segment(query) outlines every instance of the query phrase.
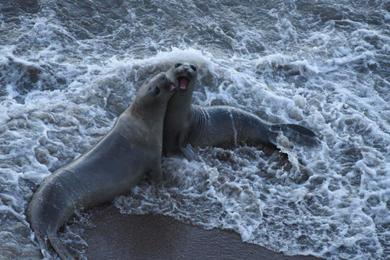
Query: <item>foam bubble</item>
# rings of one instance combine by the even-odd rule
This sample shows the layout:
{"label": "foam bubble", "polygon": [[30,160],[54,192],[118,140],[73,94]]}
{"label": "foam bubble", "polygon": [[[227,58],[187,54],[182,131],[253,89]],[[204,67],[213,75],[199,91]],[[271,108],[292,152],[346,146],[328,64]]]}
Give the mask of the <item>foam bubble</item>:
{"label": "foam bubble", "polygon": [[[285,136],[279,136],[278,146],[286,155],[246,146],[230,150],[215,148],[199,149],[200,161],[189,162],[181,158],[164,159],[162,166],[167,179],[157,187],[142,183],[128,195],[117,198],[115,204],[124,213],[159,213],[208,228],[223,228],[235,230],[246,241],[289,254],[310,254],[330,259],[385,259],[389,252],[389,203],[390,141],[388,64],[390,40],[383,25],[388,16],[388,8],[380,0],[369,7],[364,3],[334,3],[325,1],[319,5],[306,1],[283,3],[232,3],[228,6],[221,2],[202,4],[191,1],[177,2],[166,8],[158,1],[132,6],[125,2],[115,3],[107,9],[105,4],[91,1],[86,7],[80,2],[59,5],[50,1],[40,1],[41,9],[36,13],[3,13],[1,23],[0,80],[0,139],[0,209],[5,216],[0,223],[0,250],[6,258],[39,257],[41,249],[49,258],[52,252],[40,248],[32,241],[32,232],[25,218],[25,210],[34,190],[46,176],[88,150],[109,130],[116,118],[128,105],[142,82],[158,71],[164,70],[176,62],[188,61],[199,66],[199,86],[194,94],[194,103],[201,105],[225,104],[243,108],[271,123],[296,123],[310,128],[317,133],[321,141],[318,147],[310,148],[295,144]],[[62,236],[77,252],[84,253],[85,245],[77,227],[68,227]]]}

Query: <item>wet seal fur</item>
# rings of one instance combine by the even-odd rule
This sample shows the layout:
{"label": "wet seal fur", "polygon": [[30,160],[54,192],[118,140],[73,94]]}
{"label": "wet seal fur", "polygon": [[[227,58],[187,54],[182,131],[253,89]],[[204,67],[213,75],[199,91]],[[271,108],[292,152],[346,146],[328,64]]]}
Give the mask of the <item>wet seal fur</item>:
{"label": "wet seal fur", "polygon": [[33,197],[27,212],[32,228],[40,243],[50,244],[62,259],[74,259],[58,237],[57,231],[77,209],[91,207],[112,200],[115,196],[126,193],[143,177],[148,173],[155,180],[161,180],[161,162],[163,122],[168,102],[174,91],[175,87],[164,72],[154,77],[140,88],[132,105],[120,115],[111,131],[91,150],[68,165],[59,169],[44,180]]}
{"label": "wet seal fur", "polygon": [[166,156],[177,154],[183,154],[189,161],[197,157],[192,148],[193,147],[200,147],[213,146],[225,148],[230,148],[241,144],[270,146],[275,148],[278,134],[282,133],[296,141],[309,145],[317,143],[316,135],[310,130],[297,124],[284,124],[274,125],[268,124],[255,115],[237,108],[226,106],[219,106],[203,107],[192,105],[192,96],[195,86],[195,82],[197,75],[197,66],[187,63],[177,63],[169,70],[171,75],[175,77],[171,79],[178,86],[178,90],[170,100],[168,106],[164,123],[163,144],[163,154]]}

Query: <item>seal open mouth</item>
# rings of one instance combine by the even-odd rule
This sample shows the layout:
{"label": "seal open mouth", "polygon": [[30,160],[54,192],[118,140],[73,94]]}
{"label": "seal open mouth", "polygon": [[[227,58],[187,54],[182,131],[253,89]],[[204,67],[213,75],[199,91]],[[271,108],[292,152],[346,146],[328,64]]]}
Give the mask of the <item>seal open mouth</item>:
{"label": "seal open mouth", "polygon": [[189,79],[186,77],[178,77],[178,84],[180,89],[183,90],[187,90],[187,88],[189,84]]}

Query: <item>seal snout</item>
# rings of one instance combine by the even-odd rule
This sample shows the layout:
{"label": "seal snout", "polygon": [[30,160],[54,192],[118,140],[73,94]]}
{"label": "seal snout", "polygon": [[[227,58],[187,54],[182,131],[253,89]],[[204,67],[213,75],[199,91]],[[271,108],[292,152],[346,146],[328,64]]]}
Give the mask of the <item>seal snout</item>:
{"label": "seal snout", "polygon": [[193,79],[197,72],[197,68],[195,65],[187,63],[177,63],[174,65],[174,69],[177,82],[177,85],[180,90],[187,90],[190,83],[192,79]]}
{"label": "seal snout", "polygon": [[165,87],[169,92],[172,92],[177,90],[177,88],[174,82],[172,81],[165,75],[166,82]]}
{"label": "seal snout", "polygon": [[172,82],[169,79],[168,81],[167,79],[166,84],[165,83],[162,87],[165,91],[172,92],[176,91],[177,89],[176,85]]}
{"label": "seal snout", "polygon": [[161,73],[159,77],[159,79],[161,83],[160,85],[161,87],[156,86],[156,88],[162,88],[167,91],[170,92],[176,91],[177,88],[174,82],[170,79],[166,73]]}

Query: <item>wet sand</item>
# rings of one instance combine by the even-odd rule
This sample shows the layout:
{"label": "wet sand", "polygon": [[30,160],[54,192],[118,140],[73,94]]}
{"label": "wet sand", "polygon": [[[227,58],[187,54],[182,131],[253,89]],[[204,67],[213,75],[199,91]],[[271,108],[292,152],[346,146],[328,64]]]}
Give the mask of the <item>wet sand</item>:
{"label": "wet sand", "polygon": [[230,260],[245,259],[268,260],[300,260],[319,259],[311,256],[286,256],[269,250],[257,245],[242,242],[238,234],[232,232],[215,229],[211,230],[205,230],[199,227],[194,226],[182,223],[171,218],[159,215],[128,215],[120,214],[118,209],[110,205],[91,210],[91,216],[90,221],[96,226],[87,229],[83,236],[89,245],[87,251],[88,259],[141,259],[145,260],[150,259],[200,259],[204,260],[211,259],[215,260],[219,259]]}

